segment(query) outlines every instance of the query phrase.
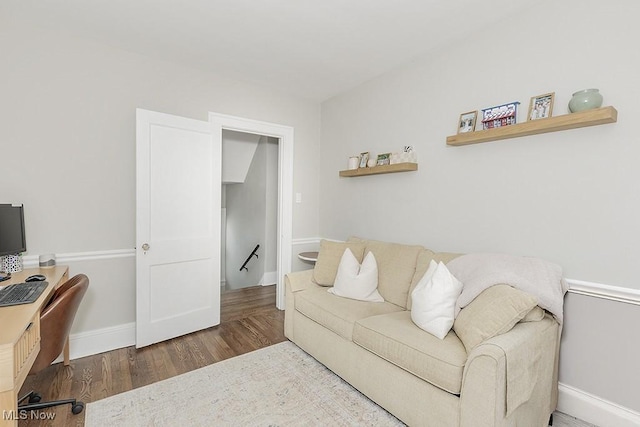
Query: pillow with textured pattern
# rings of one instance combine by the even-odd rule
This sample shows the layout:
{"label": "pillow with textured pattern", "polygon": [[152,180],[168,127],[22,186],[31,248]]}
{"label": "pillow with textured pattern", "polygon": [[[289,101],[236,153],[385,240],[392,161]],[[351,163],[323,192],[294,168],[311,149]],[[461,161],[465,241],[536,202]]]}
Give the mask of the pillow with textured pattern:
{"label": "pillow with textured pattern", "polygon": [[533,309],[538,303],[537,298],[529,294],[505,284],[499,284],[486,289],[468,305],[460,311],[454,322],[453,329],[463,343],[468,353],[476,346],[486,340],[509,331]]}

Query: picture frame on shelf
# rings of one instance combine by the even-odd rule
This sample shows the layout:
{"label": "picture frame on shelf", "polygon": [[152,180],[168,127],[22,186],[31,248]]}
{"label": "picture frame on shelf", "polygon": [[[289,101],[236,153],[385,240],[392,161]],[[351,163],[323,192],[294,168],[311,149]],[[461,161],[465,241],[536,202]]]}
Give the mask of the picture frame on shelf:
{"label": "picture frame on shelf", "polygon": [[495,128],[513,125],[517,123],[518,109],[520,102],[516,101],[488,108],[482,110],[482,130],[494,129]]}
{"label": "picture frame on shelf", "polygon": [[362,152],[359,157],[359,168],[365,168],[367,167],[367,163],[369,159],[369,152]]}
{"label": "picture frame on shelf", "polygon": [[390,161],[391,153],[382,153],[384,154],[379,154],[377,157],[376,166],[390,165]]}
{"label": "picture frame on shelf", "polygon": [[477,119],[477,111],[472,111],[470,112],[462,113],[460,116],[458,130],[457,134],[463,133],[474,132]]}
{"label": "picture frame on shelf", "polygon": [[553,104],[554,104],[555,92],[544,94],[532,97],[530,102],[527,119],[529,121],[541,119],[548,118],[552,116]]}

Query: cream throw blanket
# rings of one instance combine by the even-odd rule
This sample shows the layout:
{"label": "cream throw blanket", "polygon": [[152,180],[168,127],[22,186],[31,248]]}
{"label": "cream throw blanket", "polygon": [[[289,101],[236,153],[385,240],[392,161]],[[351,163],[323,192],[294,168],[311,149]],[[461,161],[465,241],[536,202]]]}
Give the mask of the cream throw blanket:
{"label": "cream throw blanket", "polygon": [[456,314],[486,289],[497,284],[506,284],[537,297],[539,306],[552,313],[560,325],[563,321],[563,299],[568,287],[562,276],[562,270],[560,266],[542,259],[502,254],[480,253],[462,255],[454,259],[447,264],[449,271],[465,285],[456,305]]}
{"label": "cream throw blanket", "polygon": [[[460,256],[449,262],[446,266],[454,276],[463,283],[463,290],[457,301],[455,314],[476,298],[483,290],[498,284],[507,284],[537,297],[539,306],[551,313],[560,325],[558,339],[559,343],[563,319],[563,298],[569,287],[562,276],[561,266],[539,259],[501,254],[475,253]],[[518,407],[530,398],[537,379],[537,365],[541,357],[540,350],[542,336],[536,336],[536,338],[514,348],[506,359],[507,395],[506,415],[508,416]]]}

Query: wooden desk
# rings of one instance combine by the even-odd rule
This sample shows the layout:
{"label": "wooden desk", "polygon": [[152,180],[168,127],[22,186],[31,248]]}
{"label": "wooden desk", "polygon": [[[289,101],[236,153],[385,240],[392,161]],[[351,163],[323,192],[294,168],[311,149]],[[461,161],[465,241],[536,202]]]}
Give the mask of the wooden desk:
{"label": "wooden desk", "polygon": [[[11,279],[0,282],[0,286],[23,282],[29,276],[35,274],[42,274],[46,276],[49,284],[45,290],[34,303],[5,307],[0,307],[0,426],[17,426],[17,394],[32,366],[40,349],[40,310],[49,299],[55,289],[68,279],[68,266],[56,266],[48,268],[36,268],[26,269],[21,272],[13,273]],[[68,340],[64,349],[65,358],[65,364],[68,364]]]}

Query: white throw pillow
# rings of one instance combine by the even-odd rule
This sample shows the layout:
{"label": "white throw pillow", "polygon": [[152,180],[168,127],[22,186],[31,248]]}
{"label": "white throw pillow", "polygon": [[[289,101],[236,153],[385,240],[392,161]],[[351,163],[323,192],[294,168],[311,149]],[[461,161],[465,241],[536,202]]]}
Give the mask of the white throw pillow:
{"label": "white throw pillow", "polygon": [[338,269],[333,287],[328,289],[328,292],[338,296],[364,301],[377,302],[384,302],[384,300],[377,290],[378,282],[378,271],[376,259],[371,251],[364,258],[361,266],[349,248],[348,247],[342,256]]}
{"label": "white throw pillow", "polygon": [[411,318],[417,326],[440,339],[444,338],[452,327],[455,319],[455,306],[457,299],[462,292],[463,284],[451,274],[443,262],[437,264],[432,259],[429,268],[412,293],[412,301]]}

